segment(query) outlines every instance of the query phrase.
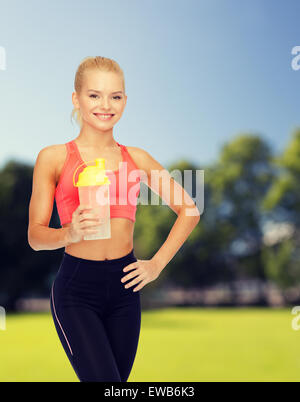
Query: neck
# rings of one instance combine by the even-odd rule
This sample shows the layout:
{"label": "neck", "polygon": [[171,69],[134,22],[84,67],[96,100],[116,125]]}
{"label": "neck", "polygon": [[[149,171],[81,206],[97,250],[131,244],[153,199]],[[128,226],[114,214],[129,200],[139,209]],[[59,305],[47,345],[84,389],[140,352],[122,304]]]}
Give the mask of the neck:
{"label": "neck", "polygon": [[76,137],[76,142],[84,147],[98,148],[99,149],[110,148],[115,146],[116,142],[113,137],[113,127],[106,131],[101,131],[91,126],[83,126],[77,138]]}

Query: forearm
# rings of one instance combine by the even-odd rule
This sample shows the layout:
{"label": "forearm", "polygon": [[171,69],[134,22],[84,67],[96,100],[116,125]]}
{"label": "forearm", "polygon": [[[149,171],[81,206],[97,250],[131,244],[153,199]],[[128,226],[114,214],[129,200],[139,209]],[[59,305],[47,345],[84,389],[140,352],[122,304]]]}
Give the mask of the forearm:
{"label": "forearm", "polygon": [[68,232],[68,227],[56,229],[57,228],[51,228],[41,225],[37,225],[31,229],[30,234],[28,234],[28,240],[29,244],[35,251],[46,250],[52,250],[62,248],[72,243],[69,241]]}
{"label": "forearm", "polygon": [[200,220],[200,216],[186,216],[184,208],[178,215],[176,220],[173,225],[169,234],[166,240],[161,247],[157,252],[152,258],[152,259],[157,262],[161,272],[164,268],[175,255],[181,247],[188,237]]}

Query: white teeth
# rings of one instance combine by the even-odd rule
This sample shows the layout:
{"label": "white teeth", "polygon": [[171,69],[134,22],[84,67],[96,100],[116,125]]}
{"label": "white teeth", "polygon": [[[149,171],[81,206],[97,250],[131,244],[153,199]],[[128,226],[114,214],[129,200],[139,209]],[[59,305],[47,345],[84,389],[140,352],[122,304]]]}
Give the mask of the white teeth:
{"label": "white teeth", "polygon": [[97,117],[104,120],[110,119],[112,116],[111,114],[96,114]]}

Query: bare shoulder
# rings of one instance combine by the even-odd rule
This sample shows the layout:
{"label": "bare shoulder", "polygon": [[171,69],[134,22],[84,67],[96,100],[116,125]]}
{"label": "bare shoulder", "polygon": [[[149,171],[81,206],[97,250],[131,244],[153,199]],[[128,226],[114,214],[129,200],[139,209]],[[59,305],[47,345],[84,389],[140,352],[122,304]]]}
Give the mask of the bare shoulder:
{"label": "bare shoulder", "polygon": [[57,152],[61,152],[65,146],[63,145],[65,144],[53,144],[55,145],[50,145],[46,146],[39,151],[39,154],[45,157],[54,157],[56,156]]}
{"label": "bare shoulder", "polygon": [[50,168],[53,172],[54,177],[55,175],[56,184],[58,181],[59,175],[67,155],[67,152],[65,144],[52,144],[54,145],[49,145],[41,149],[39,153],[38,157],[42,158],[46,161],[47,161],[49,165],[49,170]]}
{"label": "bare shoulder", "polygon": [[151,157],[151,156],[145,149],[138,147],[131,146],[127,146],[128,152],[129,152],[131,157],[133,158],[136,163],[137,160],[137,165],[142,168],[147,158]]}
{"label": "bare shoulder", "polygon": [[136,158],[140,158],[143,157],[143,153],[146,152],[146,151],[139,147],[130,146],[126,146],[127,149],[130,154],[130,156],[132,156]]}
{"label": "bare shoulder", "polygon": [[130,155],[138,167],[143,170],[148,171],[152,169],[164,169],[164,167],[156,160],[154,158],[151,154],[144,149],[139,147],[128,146],[127,148]]}
{"label": "bare shoulder", "polygon": [[145,163],[147,156],[148,153],[143,149],[139,147],[130,146],[126,146],[127,149],[131,157],[139,169],[144,170],[145,170]]}

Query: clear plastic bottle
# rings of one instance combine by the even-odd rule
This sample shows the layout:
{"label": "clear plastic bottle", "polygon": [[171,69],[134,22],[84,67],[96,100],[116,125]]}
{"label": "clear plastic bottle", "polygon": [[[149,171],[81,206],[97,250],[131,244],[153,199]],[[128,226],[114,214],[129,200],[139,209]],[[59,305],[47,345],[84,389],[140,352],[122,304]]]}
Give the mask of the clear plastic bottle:
{"label": "clear plastic bottle", "polygon": [[106,239],[111,238],[110,211],[109,186],[110,182],[105,173],[105,158],[97,158],[93,161],[96,165],[85,167],[80,174],[76,185],[74,182],[74,176],[78,168],[83,165],[78,166],[73,175],[73,182],[74,186],[78,187],[80,205],[86,205],[94,210],[100,218],[102,222],[98,227],[99,229],[97,233],[83,236],[83,240],[89,240]]}

